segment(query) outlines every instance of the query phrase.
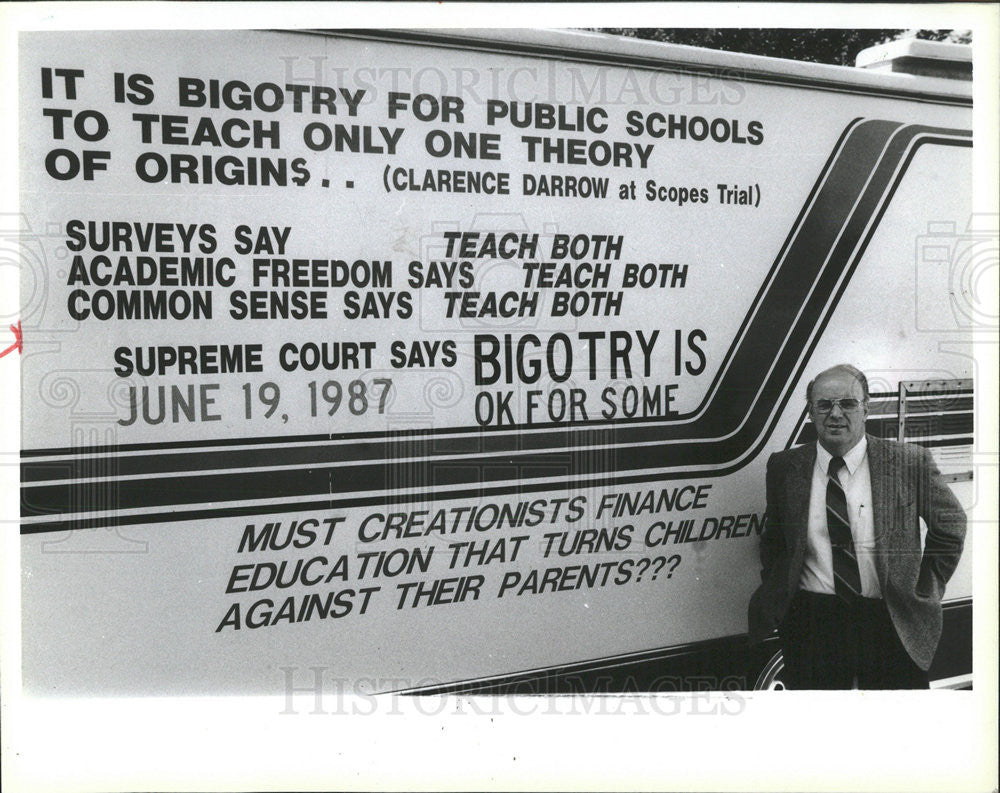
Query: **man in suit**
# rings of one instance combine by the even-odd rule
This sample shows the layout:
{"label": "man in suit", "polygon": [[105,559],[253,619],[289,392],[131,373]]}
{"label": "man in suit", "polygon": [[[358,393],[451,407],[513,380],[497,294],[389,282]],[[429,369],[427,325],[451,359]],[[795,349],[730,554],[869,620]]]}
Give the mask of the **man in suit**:
{"label": "man in suit", "polygon": [[[928,673],[942,630],[941,597],[962,553],[966,524],[966,514],[939,472],[928,451],[918,446],[881,440],[865,434],[869,395],[866,376],[851,365],[839,365],[820,373],[806,388],[810,417],[816,429],[818,441],[775,454],[768,461],[766,484],[767,520],[761,539],[762,583],[752,597],[749,609],[750,642],[761,641],[777,628],[785,663],[784,684],[791,689],[892,688],[928,688]],[[928,527],[922,548],[920,518]]]}

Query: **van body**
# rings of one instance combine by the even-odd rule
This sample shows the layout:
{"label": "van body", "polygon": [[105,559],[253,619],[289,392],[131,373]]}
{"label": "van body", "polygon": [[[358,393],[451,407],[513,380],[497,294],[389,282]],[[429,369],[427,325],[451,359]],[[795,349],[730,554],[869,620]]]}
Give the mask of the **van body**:
{"label": "van body", "polygon": [[[21,189],[31,262],[22,280],[26,345],[22,365],[22,541],[25,686],[53,694],[269,693],[324,684],[348,692],[588,693],[781,687],[776,640],[748,647],[746,605],[760,578],[758,539],[765,525],[764,468],[771,453],[816,440],[806,413],[805,384],[824,368],[847,361],[866,372],[871,388],[870,435],[926,445],[967,510],[977,499],[972,472],[975,334],[991,327],[975,296],[979,253],[992,233],[972,211],[972,87],[960,66],[942,77],[814,65],[581,33],[548,31],[183,31],[21,34]],[[972,534],[946,595],[944,636],[930,675],[938,686],[971,683]],[[107,63],[107,51],[126,52],[128,68]]]}

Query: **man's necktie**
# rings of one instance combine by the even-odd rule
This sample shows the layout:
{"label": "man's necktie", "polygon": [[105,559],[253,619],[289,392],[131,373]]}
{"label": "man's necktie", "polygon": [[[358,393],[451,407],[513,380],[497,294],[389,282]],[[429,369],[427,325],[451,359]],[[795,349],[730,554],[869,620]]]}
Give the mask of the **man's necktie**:
{"label": "man's necktie", "polygon": [[861,593],[860,575],[852,537],[845,493],[838,477],[840,470],[846,466],[842,457],[833,457],[829,463],[826,502],[827,521],[832,550],[833,571],[836,595],[849,604],[854,604]]}

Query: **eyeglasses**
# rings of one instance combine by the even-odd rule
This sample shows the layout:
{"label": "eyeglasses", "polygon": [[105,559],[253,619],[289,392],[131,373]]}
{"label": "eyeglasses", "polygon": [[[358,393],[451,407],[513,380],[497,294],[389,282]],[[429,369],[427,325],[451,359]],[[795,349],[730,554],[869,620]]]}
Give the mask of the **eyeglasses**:
{"label": "eyeglasses", "polygon": [[828,414],[833,410],[834,406],[838,406],[842,412],[848,412],[857,410],[862,403],[860,400],[853,398],[845,398],[843,399],[823,399],[817,400],[812,403],[814,409],[817,413],[824,414]]}

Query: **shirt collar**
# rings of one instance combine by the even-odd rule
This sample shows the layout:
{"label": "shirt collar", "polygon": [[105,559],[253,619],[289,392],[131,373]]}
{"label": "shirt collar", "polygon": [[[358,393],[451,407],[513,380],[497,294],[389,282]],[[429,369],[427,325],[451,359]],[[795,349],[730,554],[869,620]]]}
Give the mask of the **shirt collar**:
{"label": "shirt collar", "polygon": [[[865,458],[867,450],[867,436],[863,435],[857,444],[843,456],[849,476],[853,476],[855,472]],[[816,446],[817,452],[816,459],[816,463],[824,473],[829,470],[829,463],[833,456],[817,441]]]}

